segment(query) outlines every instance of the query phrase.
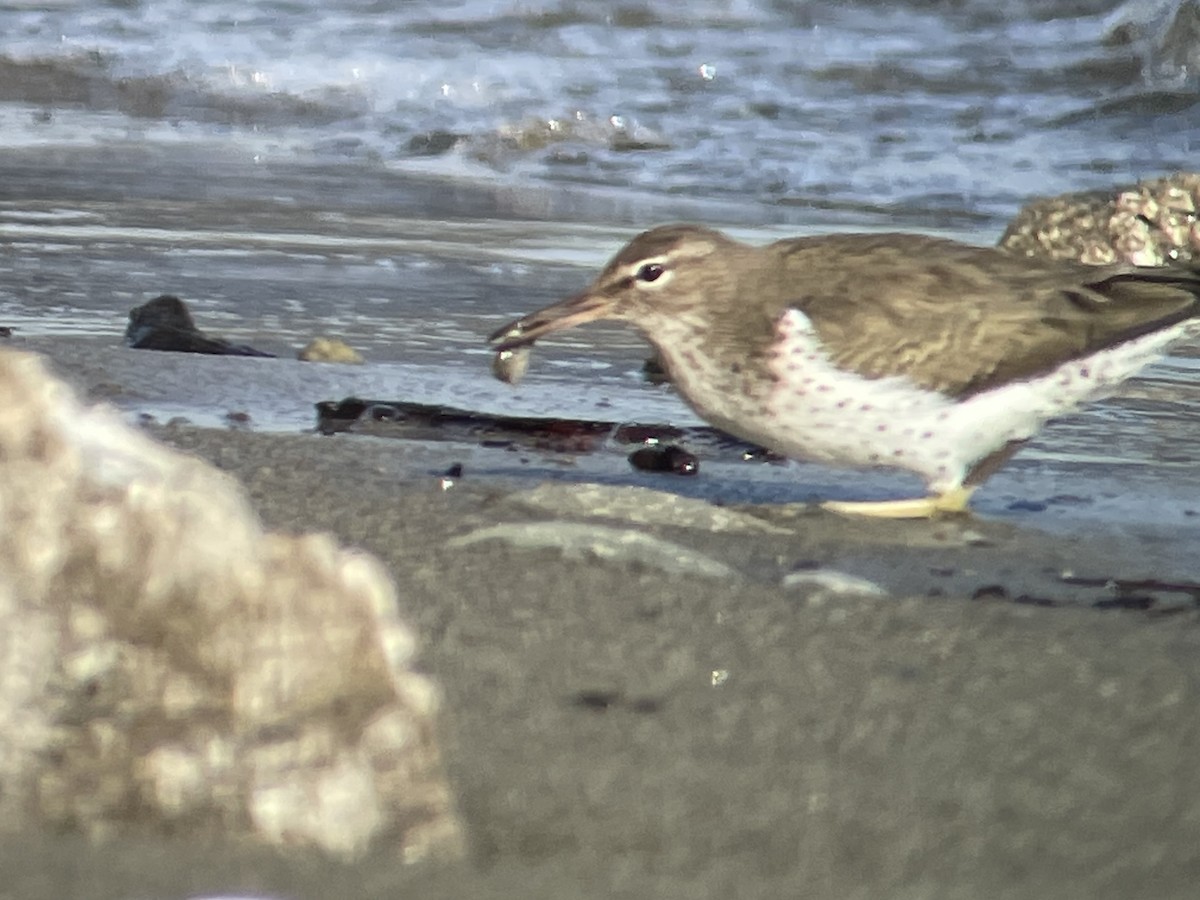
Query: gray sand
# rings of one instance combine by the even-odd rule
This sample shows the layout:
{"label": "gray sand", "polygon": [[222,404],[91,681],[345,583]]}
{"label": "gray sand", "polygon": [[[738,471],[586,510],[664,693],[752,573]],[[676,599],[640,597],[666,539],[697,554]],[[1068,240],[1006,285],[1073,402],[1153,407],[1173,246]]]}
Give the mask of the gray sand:
{"label": "gray sand", "polygon": [[[1101,610],[1115,591],[1063,582],[1064,571],[1095,578],[1186,577],[1193,564],[1187,548],[1148,526],[1053,534],[985,517],[933,524],[860,522],[786,508],[739,510],[726,524],[673,496],[609,488],[588,497],[611,500],[611,516],[589,519],[574,504],[583,487],[472,475],[485,459],[469,455],[464,477],[446,487],[438,475],[462,454],[443,444],[154,426],[153,434],[238,476],[270,527],[326,531],[381,556],[399,584],[404,613],[424,638],[423,663],[445,690],[444,740],[449,771],[471,842],[471,858],[459,864],[403,866],[382,852],[352,867],[306,858],[284,859],[250,849],[147,838],[88,848],[73,836],[29,835],[0,844],[0,897],[159,898],[241,891],[284,897],[827,897],[832,898],[1191,897],[1200,874],[1200,774],[1196,770],[1200,642],[1196,605],[1187,594],[1157,589],[1149,612]],[[638,531],[730,568],[734,575],[672,571],[662,557],[608,558],[488,539],[458,540],[495,525],[558,521]],[[786,574],[817,568],[870,580],[887,596],[854,595],[818,585],[779,586]]]}

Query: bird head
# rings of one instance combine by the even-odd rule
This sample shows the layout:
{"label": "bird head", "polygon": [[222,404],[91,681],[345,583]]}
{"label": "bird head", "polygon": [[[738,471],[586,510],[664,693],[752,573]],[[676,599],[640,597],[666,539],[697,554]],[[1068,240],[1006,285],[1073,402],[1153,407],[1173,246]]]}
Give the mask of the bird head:
{"label": "bird head", "polygon": [[499,352],[529,345],[545,335],[591,321],[606,319],[627,321],[649,332],[659,323],[685,318],[690,311],[732,291],[732,282],[727,263],[737,249],[748,249],[714,230],[692,225],[667,225],[640,234],[619,251],[590,286],[582,292],[523,317],[494,332],[489,340]]}

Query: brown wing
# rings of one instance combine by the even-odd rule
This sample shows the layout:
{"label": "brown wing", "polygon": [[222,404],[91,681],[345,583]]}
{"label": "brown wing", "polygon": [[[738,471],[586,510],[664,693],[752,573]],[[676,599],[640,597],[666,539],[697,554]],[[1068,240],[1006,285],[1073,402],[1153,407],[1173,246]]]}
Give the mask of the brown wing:
{"label": "brown wing", "polygon": [[1063,362],[1169,326],[1200,314],[1200,270],[1086,266],[1081,264],[1030,262],[1002,251],[917,235],[847,235],[779,244],[788,281],[781,306],[797,307],[809,317],[837,364],[868,377],[903,375],[923,386],[954,396],[967,396],[1010,381],[1048,372]]}

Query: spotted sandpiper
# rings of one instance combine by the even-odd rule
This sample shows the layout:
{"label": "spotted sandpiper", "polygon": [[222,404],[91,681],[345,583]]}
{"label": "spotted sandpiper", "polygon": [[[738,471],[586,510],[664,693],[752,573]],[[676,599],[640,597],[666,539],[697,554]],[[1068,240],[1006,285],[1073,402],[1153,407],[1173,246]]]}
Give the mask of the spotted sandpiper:
{"label": "spotted sandpiper", "polygon": [[747,246],[709,228],[673,224],[641,233],[622,249],[587,290],[497,329],[490,339],[498,352],[515,351],[552,332],[604,318],[633,323],[658,350],[678,391],[703,418],[724,431],[790,456],[853,466],[890,466],[914,471],[926,481],[927,497],[881,502],[826,502],[825,507],[839,512],[916,519],[966,509],[971,493],[1049,419],[1104,394],[1162,354],[1172,342],[1200,330],[1200,270],[1035,262],[999,250],[914,234],[847,234],[782,240],[762,247]]}

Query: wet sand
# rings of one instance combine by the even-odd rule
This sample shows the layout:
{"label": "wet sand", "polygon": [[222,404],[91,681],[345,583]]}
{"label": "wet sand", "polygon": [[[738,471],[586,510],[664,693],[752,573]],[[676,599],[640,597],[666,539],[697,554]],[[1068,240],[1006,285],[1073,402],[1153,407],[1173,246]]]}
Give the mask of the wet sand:
{"label": "wet sand", "polygon": [[[934,523],[861,522],[791,506],[742,508],[724,523],[700,501],[639,487],[589,485],[585,477],[549,486],[507,475],[503,453],[435,443],[153,425],[154,436],[208,460],[242,480],[266,525],[287,530],[326,530],[381,557],[398,581],[404,613],[423,638],[422,662],[446,693],[442,732],[451,780],[470,839],[470,858],[460,863],[405,866],[381,851],[354,866],[175,839],[123,839],[95,849],[68,835],[25,835],[0,842],[0,897],[180,897],[239,892],[290,898],[411,896],[434,897],[1192,897],[1200,870],[1200,777],[1194,761],[1200,681],[1200,615],[1188,585],[1117,588],[1105,581],[1196,581],[1190,528],[1171,522],[1050,530],[985,516]],[[683,549],[674,568],[668,556],[614,557],[465,537],[506,522],[509,537],[543,533],[519,526],[542,522],[647,534]],[[817,571],[866,578],[887,593],[874,596],[780,583],[790,574]],[[92,395],[121,395],[115,376],[72,351],[58,368]],[[452,462],[465,460],[464,475],[448,486],[440,476]]]}

